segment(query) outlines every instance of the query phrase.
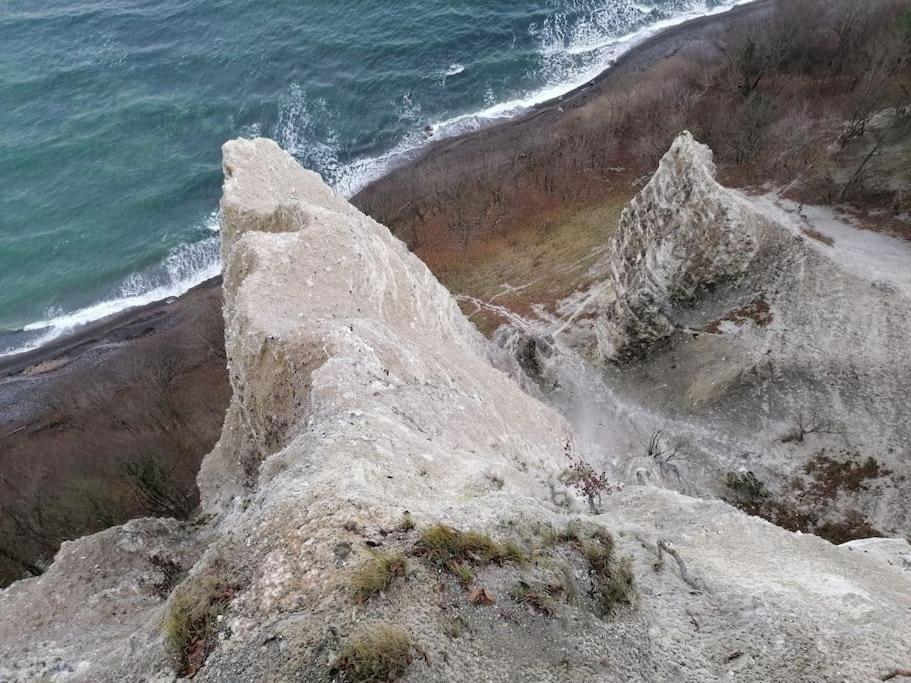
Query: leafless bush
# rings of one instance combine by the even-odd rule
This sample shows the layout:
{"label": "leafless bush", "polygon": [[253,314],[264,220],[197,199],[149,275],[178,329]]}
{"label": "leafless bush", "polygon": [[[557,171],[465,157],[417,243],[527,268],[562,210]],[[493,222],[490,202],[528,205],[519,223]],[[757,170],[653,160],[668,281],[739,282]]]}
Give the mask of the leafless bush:
{"label": "leafless bush", "polygon": [[832,421],[820,416],[815,410],[808,414],[801,410],[792,418],[792,426],[781,438],[781,443],[803,443],[806,436],[813,434],[824,434],[829,435],[842,433]]}
{"label": "leafless bush", "polygon": [[185,520],[195,508],[197,503],[196,496],[182,488],[176,481],[173,469],[168,469],[152,458],[145,458],[139,461],[123,463],[125,477],[140,507],[150,516],[169,517]]}

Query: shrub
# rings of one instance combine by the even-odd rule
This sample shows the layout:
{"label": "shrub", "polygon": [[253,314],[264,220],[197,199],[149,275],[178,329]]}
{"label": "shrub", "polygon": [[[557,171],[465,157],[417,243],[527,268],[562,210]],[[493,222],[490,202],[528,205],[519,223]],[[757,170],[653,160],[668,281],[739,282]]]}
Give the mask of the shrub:
{"label": "shrub", "polygon": [[586,462],[580,459],[574,459],[569,469],[568,483],[572,484],[578,494],[585,498],[592,514],[599,514],[603,494],[609,494],[612,489],[605,472],[598,472]]}
{"label": "shrub", "polygon": [[406,572],[406,561],[403,555],[397,554],[387,554],[377,553],[361,566],[355,573],[352,579],[352,584],[355,602],[364,603],[374,596],[386,590],[397,576],[404,576]]}
{"label": "shrub", "polygon": [[351,639],[343,648],[336,663],[336,668],[340,673],[343,680],[349,683],[384,683],[395,680],[403,675],[412,661],[410,636],[405,631],[390,625],[380,624],[374,626]]}
{"label": "shrub", "polygon": [[612,536],[604,531],[598,531],[591,540],[583,545],[583,552],[589,565],[589,571],[592,581],[591,595],[595,599],[598,611],[602,617],[611,614],[622,604],[632,604],[635,593],[634,578],[629,557],[618,561],[614,556],[614,542]]}
{"label": "shrub", "polygon": [[727,472],[725,478],[725,484],[736,496],[738,501],[747,502],[755,502],[767,498],[768,494],[764,484],[758,479],[754,473],[750,471],[744,472]]}

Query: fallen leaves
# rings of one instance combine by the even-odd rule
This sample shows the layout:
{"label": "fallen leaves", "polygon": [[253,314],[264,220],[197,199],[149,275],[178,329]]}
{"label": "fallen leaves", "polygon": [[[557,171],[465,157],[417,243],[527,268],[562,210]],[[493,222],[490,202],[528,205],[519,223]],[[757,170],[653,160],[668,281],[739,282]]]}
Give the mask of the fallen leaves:
{"label": "fallen leaves", "polygon": [[469,591],[468,599],[471,604],[478,605],[488,605],[495,604],[496,600],[492,594],[482,587],[474,586]]}

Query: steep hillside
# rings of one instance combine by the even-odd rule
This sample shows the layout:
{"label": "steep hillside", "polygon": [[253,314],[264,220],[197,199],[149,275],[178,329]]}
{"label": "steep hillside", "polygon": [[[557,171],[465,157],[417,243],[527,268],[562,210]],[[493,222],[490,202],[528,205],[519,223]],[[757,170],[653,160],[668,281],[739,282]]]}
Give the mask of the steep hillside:
{"label": "steep hillside", "polygon": [[559,304],[559,315],[527,320],[517,325],[537,339],[551,339],[545,353],[536,352],[540,383],[549,399],[570,417],[588,445],[588,455],[620,479],[651,481],[681,491],[724,499],[787,528],[816,533],[837,542],[878,535],[911,536],[911,409],[904,397],[911,380],[907,341],[911,336],[911,244],[852,226],[848,217],[820,207],[799,206],[772,194],[753,196],[725,188],[716,181],[711,151],[685,133],[676,140],[655,174],[624,213],[600,261],[589,269],[596,284]]}
{"label": "steep hillside", "polygon": [[358,212],[268,140],[238,140],[225,145],[223,214],[226,345],[233,396],[223,434],[199,474],[203,513],[191,524],[142,519],[65,545],[47,574],[0,591],[0,679],[171,680],[178,674],[204,680],[517,680],[875,680],[903,666],[911,647],[911,575],[895,560],[905,546],[841,548],[811,536],[792,534],[719,502],[707,502],[651,486],[630,486],[586,505],[565,483],[567,470],[585,471],[572,425],[491,364],[493,352],[426,267],[383,227]]}

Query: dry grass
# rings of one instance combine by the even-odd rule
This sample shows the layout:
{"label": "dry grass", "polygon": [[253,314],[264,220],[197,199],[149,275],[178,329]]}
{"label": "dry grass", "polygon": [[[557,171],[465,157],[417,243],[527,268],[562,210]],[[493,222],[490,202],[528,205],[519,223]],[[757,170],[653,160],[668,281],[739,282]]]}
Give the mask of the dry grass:
{"label": "dry grass", "polygon": [[163,624],[163,629],[168,647],[175,659],[177,672],[180,676],[192,677],[201,669],[215,645],[217,619],[226,609],[236,594],[236,587],[224,579],[206,577],[199,579],[192,579],[182,584],[173,592]]}
{"label": "dry grass", "polygon": [[761,327],[766,327],[772,323],[774,318],[764,294],[759,296],[749,303],[738,309],[729,312],[720,319],[712,322],[705,329],[706,332],[712,334],[719,334],[721,331],[721,324],[724,322],[731,322],[738,326],[750,321]]}
{"label": "dry grass", "polygon": [[[531,304],[544,304],[552,310],[556,301],[591,283],[586,271],[596,262],[603,248],[616,228],[623,207],[634,194],[631,190],[599,203],[579,208],[560,210],[506,236],[498,235],[472,243],[466,250],[418,251],[420,255],[448,289],[458,295],[464,295],[527,315],[532,312]],[[462,308],[483,332],[490,334],[503,320],[495,311],[479,310],[471,301],[462,301]]]}
{"label": "dry grass", "polygon": [[403,629],[387,624],[377,624],[352,637],[341,651],[336,663],[336,668],[346,683],[386,683],[398,679],[405,673],[412,661],[410,636]]}
{"label": "dry grass", "polygon": [[535,612],[547,616],[553,616],[556,611],[556,606],[551,593],[546,586],[538,583],[533,583],[523,580],[521,580],[514,585],[510,591],[510,596],[515,602],[528,608]]}
{"label": "dry grass", "polygon": [[496,542],[489,535],[471,531],[465,532],[440,524],[427,529],[421,534],[420,546],[434,559],[441,562],[461,561],[482,564],[513,562],[521,563],[526,560],[525,552],[512,542]]}
{"label": "dry grass", "polygon": [[616,612],[621,606],[633,604],[635,593],[634,576],[629,558],[617,559],[614,552],[614,541],[609,533],[601,531],[596,533],[591,540],[583,544],[583,553],[588,563],[592,584],[591,594],[595,601],[600,616],[607,616]]}
{"label": "dry grass", "polygon": [[470,585],[475,581],[471,565],[482,566],[492,564],[501,565],[507,563],[523,564],[528,561],[527,554],[516,544],[510,541],[502,542],[495,541],[488,535],[471,531],[463,532],[442,524],[438,524],[424,530],[418,543],[415,547],[415,553],[428,557],[433,563],[453,575],[464,588]]}
{"label": "dry grass", "polygon": [[396,577],[404,577],[407,570],[406,560],[403,555],[376,553],[360,567],[356,571],[352,579],[353,600],[357,603],[363,603],[375,596],[387,590]]}

